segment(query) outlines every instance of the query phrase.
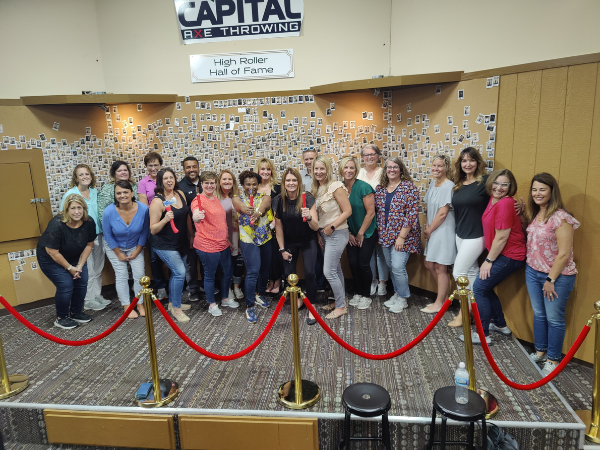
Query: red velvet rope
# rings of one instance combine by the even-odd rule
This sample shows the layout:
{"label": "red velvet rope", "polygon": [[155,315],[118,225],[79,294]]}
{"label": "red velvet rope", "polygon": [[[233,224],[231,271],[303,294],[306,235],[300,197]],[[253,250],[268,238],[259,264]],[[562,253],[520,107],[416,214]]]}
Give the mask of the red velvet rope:
{"label": "red velvet rope", "polygon": [[104,332],[92,338],[79,341],[75,341],[62,339],[45,332],[28,321],[21,315],[0,295],[0,303],[21,323],[35,333],[49,340],[62,345],[71,346],[82,346],[91,344],[96,342],[111,334],[113,332],[122,324],[137,304],[138,298],[134,298],[129,307],[117,321],[117,322]]}
{"label": "red velvet rope", "polygon": [[276,308],[271,318],[263,332],[260,335],[250,346],[243,350],[234,354],[222,356],[208,351],[194,343],[190,338],[186,336],[169,315],[159,300],[155,300],[154,302],[160,312],[176,334],[190,347],[203,355],[210,358],[221,361],[230,361],[245,356],[259,345],[270,331],[284,305],[285,300],[285,296],[282,295]]}
{"label": "red velvet rope", "polygon": [[577,339],[564,358],[550,374],[538,381],[530,384],[519,384],[512,381],[503,374],[497,365],[490,351],[489,346],[486,341],[478,310],[476,303],[472,303],[472,309],[478,334],[480,338],[484,352],[492,368],[496,374],[504,383],[513,388],[520,390],[531,390],[540,387],[553,380],[566,366],[578,350],[591,328],[586,324],[583,328]]}
{"label": "red velvet rope", "polygon": [[447,299],[441,309],[427,326],[417,337],[407,344],[399,349],[393,352],[381,355],[374,355],[356,349],[345,342],[330,328],[320,316],[308,299],[304,296],[303,301],[306,306],[327,334],[336,341],[336,342],[347,350],[357,355],[367,359],[376,360],[382,360],[394,358],[404,353],[412,348],[424,339],[438,323],[452,303],[452,301]]}

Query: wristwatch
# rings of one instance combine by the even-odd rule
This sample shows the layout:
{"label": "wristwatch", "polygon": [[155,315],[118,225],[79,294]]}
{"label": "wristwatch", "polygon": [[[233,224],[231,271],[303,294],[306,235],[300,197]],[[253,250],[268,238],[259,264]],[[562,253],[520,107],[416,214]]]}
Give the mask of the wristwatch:
{"label": "wristwatch", "polygon": [[494,262],[495,261],[493,261],[486,257],[485,260],[487,262],[491,264]]}
{"label": "wristwatch", "polygon": [[554,284],[556,280],[557,279],[554,279],[549,276],[546,277],[546,281],[547,281]]}
{"label": "wristwatch", "polygon": [[334,225],[331,224],[330,227],[332,231],[336,231],[334,230],[336,229]]}
{"label": "wristwatch", "polygon": [[286,249],[282,248],[281,249],[280,247],[279,252],[282,253],[286,252]]}

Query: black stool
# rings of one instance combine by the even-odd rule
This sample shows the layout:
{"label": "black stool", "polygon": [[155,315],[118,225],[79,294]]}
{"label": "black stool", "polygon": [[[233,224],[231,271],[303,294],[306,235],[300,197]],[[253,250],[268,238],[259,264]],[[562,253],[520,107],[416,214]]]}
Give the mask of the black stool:
{"label": "black stool", "polygon": [[[486,403],[478,393],[468,390],[468,404],[460,404],[455,401],[455,385],[438,389],[434,394],[432,419],[429,440],[426,449],[431,450],[434,445],[441,444],[441,450],[445,449],[446,444],[468,446],[469,449],[477,449],[473,444],[474,436],[474,423],[480,420],[482,421],[482,449],[487,449],[487,433],[485,416],[486,414]],[[467,440],[467,442],[446,442],[446,422],[448,418],[458,421],[466,422],[470,422]],[[441,436],[441,441],[434,441],[436,426],[436,412],[440,413],[442,421]]]}
{"label": "black stool", "polygon": [[[382,441],[386,449],[391,450],[390,436],[388,418],[388,412],[391,407],[391,399],[389,393],[381,386],[371,383],[357,383],[346,388],[343,393],[342,400],[345,411],[345,419],[344,426],[343,437],[337,449],[350,448],[349,443],[353,440],[377,440]],[[350,437],[351,413],[360,417],[369,417],[382,416],[382,436],[378,437]]]}

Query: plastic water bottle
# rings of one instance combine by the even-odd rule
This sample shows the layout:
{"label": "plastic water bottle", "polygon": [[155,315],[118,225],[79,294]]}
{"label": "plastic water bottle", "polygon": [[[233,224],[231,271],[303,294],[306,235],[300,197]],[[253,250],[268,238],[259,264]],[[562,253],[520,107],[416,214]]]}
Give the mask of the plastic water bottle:
{"label": "plastic water bottle", "polygon": [[460,362],[458,368],[455,373],[455,383],[456,387],[455,392],[455,401],[460,404],[466,404],[468,401],[469,375],[464,362]]}

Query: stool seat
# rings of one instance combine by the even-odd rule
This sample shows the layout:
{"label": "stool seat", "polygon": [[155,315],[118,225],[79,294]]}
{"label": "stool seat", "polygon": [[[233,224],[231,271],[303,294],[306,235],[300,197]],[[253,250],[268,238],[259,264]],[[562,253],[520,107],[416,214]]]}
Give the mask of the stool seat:
{"label": "stool seat", "polygon": [[[481,396],[475,392],[468,390],[468,402],[465,404],[458,404],[455,399],[456,386],[449,386],[438,389],[434,394],[432,417],[430,428],[430,435],[426,449],[431,450],[434,445],[440,445],[442,450],[446,449],[446,445],[465,446],[471,449],[476,449],[473,443],[474,437],[474,424],[481,420],[481,436],[482,448],[487,448],[487,430],[485,417],[487,408],[485,402]],[[458,421],[469,423],[469,427],[466,442],[446,441],[446,423],[448,418]],[[442,423],[440,435],[440,441],[434,441],[436,429],[436,414],[438,411],[441,415]]]}
{"label": "stool seat", "polygon": [[391,407],[391,399],[387,390],[380,386],[372,383],[358,383],[350,386],[345,389],[342,396],[342,401],[345,408],[353,414],[362,417],[370,417],[379,416],[388,411]]}
{"label": "stool seat", "polygon": [[456,386],[449,386],[438,389],[434,394],[433,403],[434,407],[442,414],[451,419],[458,421],[478,421],[485,417],[486,411],[486,404],[482,397],[474,391],[468,390],[468,403],[464,404],[457,403],[455,399]]}
{"label": "stool seat", "polygon": [[[345,415],[343,437],[338,446],[338,449],[349,449],[351,441],[372,440],[382,441],[386,449],[391,450],[391,446],[388,417],[388,412],[391,407],[391,399],[387,390],[380,386],[372,383],[356,383],[346,388],[343,393],[342,397],[342,401],[345,411]],[[369,417],[382,416],[382,431],[381,436],[375,437],[359,437],[351,436],[351,414],[361,417]]]}

